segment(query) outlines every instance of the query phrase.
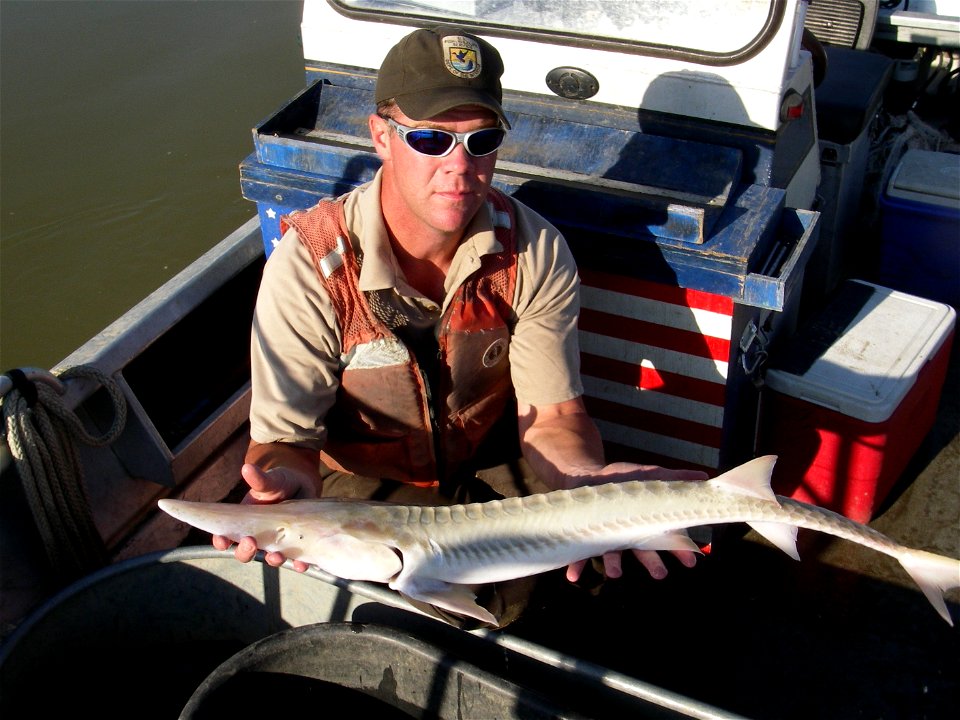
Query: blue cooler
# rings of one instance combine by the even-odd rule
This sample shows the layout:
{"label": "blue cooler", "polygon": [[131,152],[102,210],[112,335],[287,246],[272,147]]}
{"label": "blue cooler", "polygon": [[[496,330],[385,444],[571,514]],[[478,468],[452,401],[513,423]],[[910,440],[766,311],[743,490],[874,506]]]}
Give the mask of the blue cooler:
{"label": "blue cooler", "polygon": [[879,281],[882,285],[957,307],[960,303],[960,155],[922,150],[909,150],[897,166],[880,201],[882,217],[881,251]]}

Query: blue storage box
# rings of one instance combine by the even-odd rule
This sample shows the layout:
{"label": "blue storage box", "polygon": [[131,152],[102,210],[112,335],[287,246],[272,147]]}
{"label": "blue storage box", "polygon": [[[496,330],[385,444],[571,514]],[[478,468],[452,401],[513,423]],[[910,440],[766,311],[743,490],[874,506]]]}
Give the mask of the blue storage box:
{"label": "blue storage box", "polygon": [[[607,231],[621,237],[658,239],[679,248],[706,243],[725,210],[736,204],[743,159],[741,149],[606,126],[593,122],[569,122],[541,115],[542,107],[536,103],[513,102],[510,139],[498,152],[496,184],[500,189],[523,200],[530,194],[544,196],[543,185],[550,184],[551,208],[536,207],[556,224],[585,224],[583,207],[602,208]],[[243,197],[257,202],[268,254],[279,237],[278,216],[313,205],[320,197],[335,196],[371,179],[381,163],[373,148],[366,120],[374,105],[372,80],[361,82],[359,87],[314,81],[252,131],[255,151],[240,166]],[[754,206],[759,200],[780,212],[781,193],[764,188],[746,202]]]}
{"label": "blue storage box", "polygon": [[909,150],[904,156],[891,177],[881,201],[882,229],[879,281],[882,285],[957,307],[960,303],[960,155],[922,150]]}

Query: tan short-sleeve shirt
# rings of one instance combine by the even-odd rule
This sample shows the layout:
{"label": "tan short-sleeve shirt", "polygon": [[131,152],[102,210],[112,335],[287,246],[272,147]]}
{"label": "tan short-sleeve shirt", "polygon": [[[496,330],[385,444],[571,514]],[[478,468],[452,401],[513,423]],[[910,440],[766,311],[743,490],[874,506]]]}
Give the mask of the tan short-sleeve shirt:
{"label": "tan short-sleeve shirt", "polygon": [[[326,438],[325,416],[336,398],[339,382],[341,337],[332,303],[305,247],[291,230],[285,234],[266,262],[253,321],[251,348],[252,375],[251,438],[259,443],[286,442],[319,449]],[[509,350],[512,380],[518,401],[536,406],[558,403],[582,395],[576,327],[579,310],[579,283],[573,257],[562,235],[534,211],[513,200],[516,212],[517,282],[513,307],[517,317]],[[410,323],[420,327],[435,327],[460,283],[480,266],[480,256],[503,249],[495,237],[490,213],[482,208],[469,226],[448,271],[444,304],[440,307],[407,284],[391,249],[380,206],[380,172],[375,179],[351,192],[346,198],[345,216],[354,249],[361,258],[360,290],[377,293]]]}

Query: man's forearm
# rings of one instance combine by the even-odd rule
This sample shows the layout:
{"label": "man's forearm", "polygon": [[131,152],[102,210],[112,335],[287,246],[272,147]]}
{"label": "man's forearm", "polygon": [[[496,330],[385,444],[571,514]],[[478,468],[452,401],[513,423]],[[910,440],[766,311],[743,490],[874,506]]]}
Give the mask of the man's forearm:
{"label": "man's forearm", "polygon": [[596,426],[583,408],[582,403],[578,400],[544,408],[525,407],[521,410],[520,423],[521,447],[525,458],[536,475],[551,488],[566,489],[581,485],[585,476],[594,476],[605,464],[602,441]]}

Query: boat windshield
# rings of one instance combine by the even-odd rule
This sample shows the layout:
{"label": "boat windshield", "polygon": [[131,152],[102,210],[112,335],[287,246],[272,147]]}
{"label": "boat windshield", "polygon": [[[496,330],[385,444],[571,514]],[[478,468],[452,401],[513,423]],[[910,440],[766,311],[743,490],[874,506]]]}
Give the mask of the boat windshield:
{"label": "boat windshield", "polygon": [[526,37],[548,36],[555,42],[596,46],[614,45],[640,54],[647,48],[659,50],[658,54],[670,54],[670,50],[716,57],[735,56],[763,41],[765,36],[782,16],[785,0],[727,0],[717,3],[700,0],[500,0],[330,0],[345,14],[391,16],[402,22],[432,21],[461,24],[480,32],[487,29],[501,35],[521,34]]}

